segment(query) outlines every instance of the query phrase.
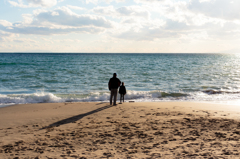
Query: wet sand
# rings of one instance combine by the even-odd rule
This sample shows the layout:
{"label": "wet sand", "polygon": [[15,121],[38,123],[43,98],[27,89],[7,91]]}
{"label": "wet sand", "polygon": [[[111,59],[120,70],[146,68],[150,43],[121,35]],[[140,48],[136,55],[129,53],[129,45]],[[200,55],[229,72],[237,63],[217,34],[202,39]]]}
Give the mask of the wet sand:
{"label": "wet sand", "polygon": [[0,158],[3,159],[13,158],[17,159],[28,158],[74,158],[145,158],[240,158],[240,110],[237,106],[205,103],[187,102],[129,102],[110,107],[109,103],[56,103],[19,105],[2,108],[0,108]]}

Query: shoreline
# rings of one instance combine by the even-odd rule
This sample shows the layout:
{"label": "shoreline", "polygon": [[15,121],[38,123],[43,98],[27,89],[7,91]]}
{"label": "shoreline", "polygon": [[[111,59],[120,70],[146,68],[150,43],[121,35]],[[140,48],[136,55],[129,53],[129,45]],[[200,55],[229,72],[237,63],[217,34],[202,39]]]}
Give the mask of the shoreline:
{"label": "shoreline", "polygon": [[[199,103],[214,104],[225,105],[229,105],[233,106],[234,105],[239,105],[240,107],[240,98],[238,101],[237,99],[233,100],[214,101],[196,100],[155,100],[151,101],[145,100],[147,101],[140,101],[136,100],[132,99],[134,100],[125,100],[125,103],[132,103],[130,102],[139,103],[166,103],[170,102],[183,103],[181,102],[190,103]],[[105,101],[76,101],[58,102],[47,102],[31,103],[27,103],[5,104],[0,104],[0,109],[5,107],[21,105],[38,104],[46,104],[63,103],[109,103],[109,100]],[[119,98],[118,101],[120,100]]]}
{"label": "shoreline", "polygon": [[222,104],[199,102],[170,102],[128,102],[114,106],[110,106],[108,102],[79,102],[24,104],[0,108],[0,158],[12,158],[17,157],[22,158],[26,157],[51,158],[78,158],[82,157],[89,158],[140,158],[157,158],[192,157],[197,156],[218,157],[222,156],[229,157],[240,157],[238,151],[240,147],[240,110],[239,106]]}

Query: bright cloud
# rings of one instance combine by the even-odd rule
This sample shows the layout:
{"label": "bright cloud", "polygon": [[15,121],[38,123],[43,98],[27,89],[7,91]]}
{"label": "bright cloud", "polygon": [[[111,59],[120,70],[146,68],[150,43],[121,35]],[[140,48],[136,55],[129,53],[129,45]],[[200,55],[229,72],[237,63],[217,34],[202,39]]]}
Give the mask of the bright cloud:
{"label": "bright cloud", "polygon": [[12,26],[12,23],[5,20],[0,20],[0,25],[5,26],[3,27],[7,27]]}
{"label": "bright cloud", "polygon": [[16,37],[19,36],[8,32],[5,32],[0,30],[0,41],[3,42],[8,42],[14,40],[12,39]]}
{"label": "bright cloud", "polygon": [[67,5],[68,8],[76,10],[81,10],[79,11],[83,10],[86,10],[86,8],[84,8],[76,6],[71,5]]}
{"label": "bright cloud", "polygon": [[57,4],[57,0],[27,0],[27,2],[31,5],[36,6],[49,7],[53,6]]}
{"label": "bright cloud", "polygon": [[144,4],[149,3],[147,4],[152,3],[161,3],[167,1],[165,0],[133,0],[137,3],[146,3]]}
{"label": "bright cloud", "polygon": [[[221,52],[221,50],[240,50],[238,43],[240,40],[240,1],[238,0],[135,0],[131,1],[121,0],[80,0],[76,1],[56,0],[7,0],[8,3],[0,2],[0,13],[2,6],[9,9],[8,16],[1,12],[2,18],[0,21],[0,40],[2,43],[7,42],[11,42],[11,47],[17,46],[15,51],[20,48],[19,43],[25,44],[25,50],[36,47],[36,50],[41,49],[41,45],[45,45],[49,51],[72,49],[72,51],[104,52],[105,48],[109,48],[105,51],[112,52],[139,50],[141,44],[141,50],[149,50],[149,52],[176,52],[177,48],[180,52],[198,52],[199,50],[207,52]],[[63,48],[67,42],[68,47]],[[194,43],[194,47],[189,45]],[[187,49],[185,51],[181,48]]]}
{"label": "bright cloud", "polygon": [[[95,4],[96,4],[104,2],[108,4],[112,2],[121,3],[121,2],[125,2],[125,0],[87,0],[85,1],[87,5],[88,4],[92,4],[90,3]],[[84,1],[84,0],[83,0],[83,1]]]}
{"label": "bright cloud", "polygon": [[145,7],[133,6],[125,7],[115,8],[112,6],[108,6],[110,7],[97,7],[93,9],[94,12],[98,14],[102,14],[108,16],[122,17],[122,16],[126,17],[130,17],[134,16],[137,17],[141,17],[148,18],[150,16],[150,12],[147,10],[143,8]]}
{"label": "bright cloud", "polygon": [[239,10],[240,6],[240,1],[238,0],[213,0],[203,1],[195,0],[191,0],[191,1],[188,7],[189,9],[190,10],[194,12],[203,14],[207,16],[218,18],[221,18],[227,20],[239,20],[240,18],[240,14]]}
{"label": "bright cloud", "polygon": [[[34,34],[43,35],[62,34],[66,34],[74,32],[92,33],[93,34],[102,32],[107,28],[111,28],[112,26],[112,22],[103,17],[102,17],[95,15],[79,15],[73,12],[68,8],[67,7],[63,7],[51,11],[41,10],[37,10],[34,15],[24,14],[22,15],[25,20],[23,22],[13,23],[13,24],[9,22],[5,21],[0,21],[0,28],[6,32],[22,34]],[[11,28],[8,27],[11,26]]]}
{"label": "bright cloud", "polygon": [[8,2],[12,5],[16,7],[26,8],[33,7],[51,7],[57,5],[57,0],[25,0],[24,2],[21,0],[8,0]]}
{"label": "bright cloud", "polygon": [[108,20],[106,18],[94,15],[86,15],[88,14],[80,15],[76,14],[66,7],[62,7],[64,8],[60,8],[53,11],[48,11],[39,13],[34,17],[36,18],[38,22],[42,23],[46,22],[52,24],[68,26],[81,26],[93,26],[107,28],[111,28],[112,26],[111,22]]}

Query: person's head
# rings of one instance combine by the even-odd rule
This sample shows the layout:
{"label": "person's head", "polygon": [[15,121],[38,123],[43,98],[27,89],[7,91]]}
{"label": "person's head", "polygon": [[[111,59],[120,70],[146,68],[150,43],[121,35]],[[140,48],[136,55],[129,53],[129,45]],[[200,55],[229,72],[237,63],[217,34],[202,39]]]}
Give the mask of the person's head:
{"label": "person's head", "polygon": [[122,82],[123,87],[124,86],[124,82]]}
{"label": "person's head", "polygon": [[117,77],[117,74],[115,73],[114,72],[113,77]]}

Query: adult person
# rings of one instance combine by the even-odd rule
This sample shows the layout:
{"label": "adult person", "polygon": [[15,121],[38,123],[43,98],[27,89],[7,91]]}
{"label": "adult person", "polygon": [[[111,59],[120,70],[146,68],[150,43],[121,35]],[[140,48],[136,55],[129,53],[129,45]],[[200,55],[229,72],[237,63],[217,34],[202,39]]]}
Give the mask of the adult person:
{"label": "adult person", "polygon": [[118,87],[120,86],[121,82],[117,77],[117,75],[118,74],[114,73],[112,78],[110,78],[108,85],[110,92],[111,90],[110,99],[110,105],[112,105],[112,98],[114,98],[113,106],[114,105],[116,105],[117,96],[118,92]]}

